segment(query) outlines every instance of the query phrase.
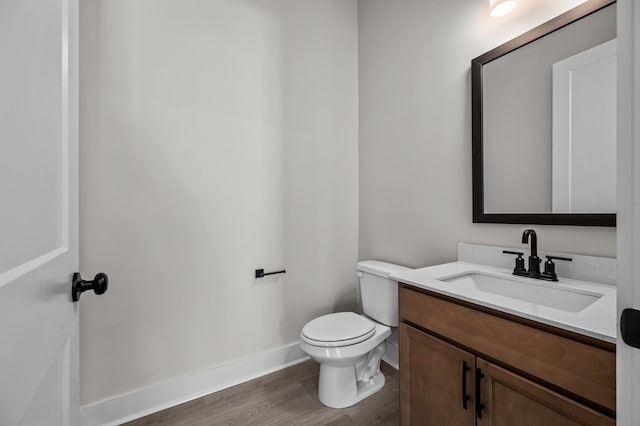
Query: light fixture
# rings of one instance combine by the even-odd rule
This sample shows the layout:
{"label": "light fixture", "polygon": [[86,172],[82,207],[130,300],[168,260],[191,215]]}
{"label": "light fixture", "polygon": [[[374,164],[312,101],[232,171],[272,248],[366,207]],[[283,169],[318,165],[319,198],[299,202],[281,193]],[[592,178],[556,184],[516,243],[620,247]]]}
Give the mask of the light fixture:
{"label": "light fixture", "polygon": [[496,17],[500,17],[505,15],[511,12],[515,8],[516,4],[516,0],[490,0],[490,12],[491,16]]}

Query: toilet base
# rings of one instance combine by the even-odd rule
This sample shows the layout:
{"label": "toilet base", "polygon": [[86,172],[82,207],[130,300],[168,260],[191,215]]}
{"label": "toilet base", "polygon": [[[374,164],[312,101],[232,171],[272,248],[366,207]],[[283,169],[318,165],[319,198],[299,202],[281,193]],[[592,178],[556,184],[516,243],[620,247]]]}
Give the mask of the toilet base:
{"label": "toilet base", "polygon": [[385,379],[379,368],[381,358],[387,345],[383,342],[354,365],[339,366],[322,363],[320,369],[318,391],[318,397],[323,404],[332,408],[346,408],[359,402],[382,389],[385,383]]}

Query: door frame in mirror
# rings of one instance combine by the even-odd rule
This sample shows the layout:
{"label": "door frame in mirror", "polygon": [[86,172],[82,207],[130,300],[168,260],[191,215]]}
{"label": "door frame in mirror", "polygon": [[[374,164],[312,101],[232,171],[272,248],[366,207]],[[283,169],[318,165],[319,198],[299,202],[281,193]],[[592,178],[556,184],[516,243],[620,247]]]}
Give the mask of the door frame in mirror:
{"label": "door frame in mirror", "polygon": [[615,3],[617,0],[590,0],[501,45],[472,60],[471,65],[472,93],[472,163],[473,223],[537,224],[556,225],[593,226],[616,227],[616,213],[589,214],[578,213],[572,214],[536,213],[485,213],[484,208],[483,117],[483,99],[482,74],[484,65],[498,58],[583,18]]}

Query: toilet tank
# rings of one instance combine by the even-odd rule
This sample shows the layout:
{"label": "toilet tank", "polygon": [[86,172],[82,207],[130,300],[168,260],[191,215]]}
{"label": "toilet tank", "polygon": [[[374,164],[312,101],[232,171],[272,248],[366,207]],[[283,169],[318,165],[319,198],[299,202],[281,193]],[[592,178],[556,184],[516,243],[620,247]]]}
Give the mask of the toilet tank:
{"label": "toilet tank", "polygon": [[393,327],[398,327],[398,282],[389,278],[390,274],[412,269],[407,267],[375,260],[366,260],[358,263],[357,269],[360,282],[360,292],[363,310],[364,314],[378,322]]}

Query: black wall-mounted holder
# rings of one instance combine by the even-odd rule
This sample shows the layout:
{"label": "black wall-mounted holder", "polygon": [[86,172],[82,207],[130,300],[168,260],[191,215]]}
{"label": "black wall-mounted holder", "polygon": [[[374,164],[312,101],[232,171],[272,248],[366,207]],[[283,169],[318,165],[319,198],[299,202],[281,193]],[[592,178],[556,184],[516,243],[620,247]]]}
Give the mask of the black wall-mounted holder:
{"label": "black wall-mounted holder", "polygon": [[83,280],[79,272],[73,273],[72,284],[72,298],[73,302],[78,302],[82,292],[89,290],[93,290],[96,295],[104,294],[108,288],[108,276],[104,273],[98,273],[93,280]]}
{"label": "black wall-mounted holder", "polygon": [[265,276],[277,274],[282,274],[286,273],[286,270],[283,270],[266,273],[265,274],[264,269],[256,269],[255,272],[255,278],[261,278]]}
{"label": "black wall-mounted holder", "polygon": [[621,335],[624,342],[628,345],[636,348],[640,348],[640,311],[632,308],[628,308],[623,310],[621,317],[620,324]]}

